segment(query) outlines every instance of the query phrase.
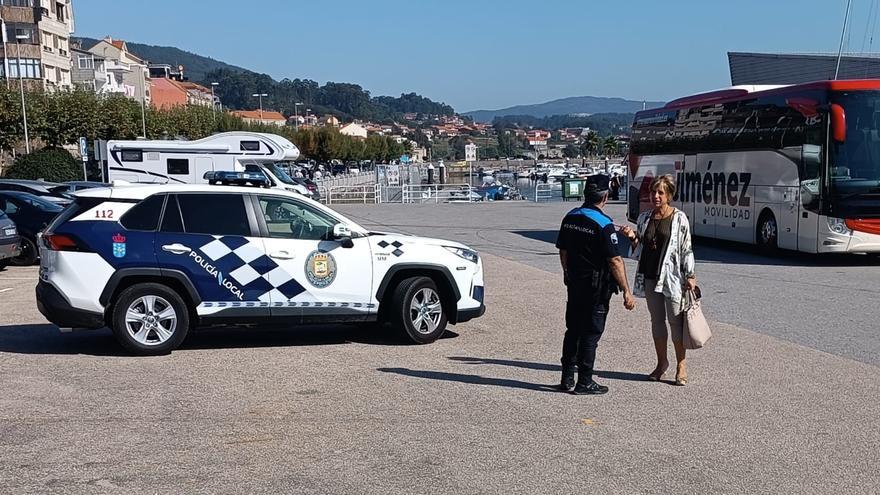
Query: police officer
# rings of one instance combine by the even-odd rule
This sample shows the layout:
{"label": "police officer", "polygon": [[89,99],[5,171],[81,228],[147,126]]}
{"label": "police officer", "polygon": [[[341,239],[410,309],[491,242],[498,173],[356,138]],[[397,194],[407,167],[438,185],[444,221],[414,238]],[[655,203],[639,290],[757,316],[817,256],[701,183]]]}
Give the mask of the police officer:
{"label": "police officer", "polygon": [[[624,263],[618,251],[618,238],[613,221],[601,211],[608,199],[609,177],[604,175],[595,175],[587,178],[585,189],[585,202],[583,206],[568,213],[563,219],[556,245],[559,250],[568,296],[565,316],[567,329],[564,337],[562,355],[562,377],[560,389],[577,395],[604,394],[609,388],[593,381],[593,369],[597,345],[604,331],[611,295],[623,289],[624,307],[631,311],[636,303],[628,286]],[[578,370],[578,379],[575,385],[575,370]]]}

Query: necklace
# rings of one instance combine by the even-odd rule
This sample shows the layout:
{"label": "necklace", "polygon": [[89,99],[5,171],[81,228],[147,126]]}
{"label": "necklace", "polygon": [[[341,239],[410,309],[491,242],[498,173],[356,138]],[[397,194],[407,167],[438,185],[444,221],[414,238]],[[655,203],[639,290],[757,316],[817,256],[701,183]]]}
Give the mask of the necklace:
{"label": "necklace", "polygon": [[659,211],[655,210],[654,214],[654,218],[660,220],[661,220],[667,217],[669,213],[672,209],[669,205],[665,205],[665,208]]}

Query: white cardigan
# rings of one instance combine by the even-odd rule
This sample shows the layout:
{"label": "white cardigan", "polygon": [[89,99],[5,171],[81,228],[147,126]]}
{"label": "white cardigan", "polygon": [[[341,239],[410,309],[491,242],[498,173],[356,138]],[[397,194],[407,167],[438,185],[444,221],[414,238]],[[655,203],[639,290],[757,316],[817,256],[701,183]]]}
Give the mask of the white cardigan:
{"label": "white cardigan", "polygon": [[[677,315],[684,309],[685,303],[683,296],[683,291],[686,279],[694,277],[695,261],[693,253],[689,223],[686,214],[679,209],[675,209],[671,228],[672,233],[661,264],[655,292],[661,293],[673,303],[673,307],[678,309]],[[637,221],[637,232],[639,243],[635,249],[631,249],[630,257],[639,261],[643,247],[643,238],[651,218],[652,210],[648,210],[640,214]],[[640,297],[645,297],[645,284],[644,275],[637,271],[634,282],[633,295]]]}

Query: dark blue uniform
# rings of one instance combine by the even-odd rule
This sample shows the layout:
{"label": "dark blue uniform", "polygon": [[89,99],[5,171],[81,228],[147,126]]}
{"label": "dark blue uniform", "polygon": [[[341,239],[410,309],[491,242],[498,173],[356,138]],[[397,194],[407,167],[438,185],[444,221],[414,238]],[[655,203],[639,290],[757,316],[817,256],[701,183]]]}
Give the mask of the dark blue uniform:
{"label": "dark blue uniform", "polygon": [[579,372],[578,381],[591,382],[597,345],[604,330],[611,295],[617,291],[617,286],[611,277],[608,260],[618,256],[618,240],[613,221],[598,208],[586,205],[569,212],[563,220],[557,239],[556,247],[567,252],[567,268],[566,281],[568,296],[566,311],[566,327],[561,360],[564,369],[571,369],[576,365]]}

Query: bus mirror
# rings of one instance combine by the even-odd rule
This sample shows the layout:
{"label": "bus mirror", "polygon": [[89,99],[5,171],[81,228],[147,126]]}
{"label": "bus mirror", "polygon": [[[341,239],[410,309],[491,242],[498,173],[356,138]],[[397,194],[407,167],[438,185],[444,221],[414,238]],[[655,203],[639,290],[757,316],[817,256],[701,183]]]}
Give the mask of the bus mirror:
{"label": "bus mirror", "polygon": [[842,106],[838,104],[831,104],[830,107],[831,127],[833,140],[839,143],[845,142],[846,138],[846,121],[845,112]]}

